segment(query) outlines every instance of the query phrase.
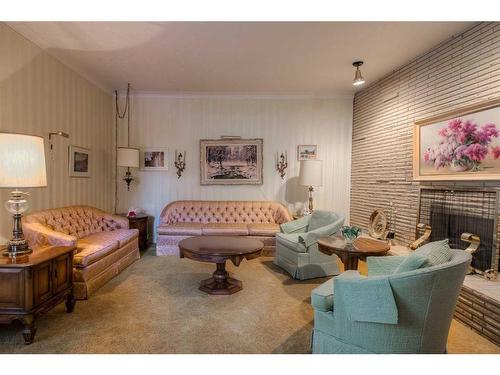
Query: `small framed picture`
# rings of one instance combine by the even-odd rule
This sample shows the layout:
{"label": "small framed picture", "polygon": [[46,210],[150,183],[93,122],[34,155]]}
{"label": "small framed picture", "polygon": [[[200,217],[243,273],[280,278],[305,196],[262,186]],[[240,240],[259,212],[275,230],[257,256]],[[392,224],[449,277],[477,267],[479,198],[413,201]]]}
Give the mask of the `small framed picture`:
{"label": "small framed picture", "polygon": [[141,148],[140,151],[140,171],[164,171],[168,170],[168,148]]}
{"label": "small framed picture", "polygon": [[87,177],[87,178],[91,176],[91,150],[86,148],[78,147],[70,144],[69,149],[69,176],[74,177]]}
{"label": "small framed picture", "polygon": [[305,160],[316,160],[317,158],[318,146],[316,145],[298,145],[297,148],[297,159],[298,161]]}

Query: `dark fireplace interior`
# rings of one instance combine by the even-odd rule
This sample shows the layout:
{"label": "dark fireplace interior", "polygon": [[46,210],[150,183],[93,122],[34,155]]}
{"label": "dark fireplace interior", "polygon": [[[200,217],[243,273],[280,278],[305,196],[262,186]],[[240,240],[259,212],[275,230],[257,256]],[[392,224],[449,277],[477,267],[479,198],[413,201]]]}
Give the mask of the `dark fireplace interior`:
{"label": "dark fireplace interior", "polygon": [[497,249],[497,235],[496,218],[498,214],[497,203],[497,191],[475,190],[453,190],[433,188],[422,188],[420,192],[420,201],[419,222],[429,224],[432,229],[430,241],[440,240],[448,238],[450,243],[450,247],[458,249],[464,249],[468,247],[469,243],[461,240],[461,235],[466,232],[478,235],[481,241],[479,249],[473,254],[472,266],[477,269],[483,271],[494,268],[499,268],[495,261]]}
{"label": "dark fireplace interior", "polygon": [[443,212],[439,209],[431,209],[431,224],[432,232],[430,237],[430,241],[434,241],[449,238],[449,243],[451,248],[460,249],[466,249],[470,244],[460,239],[462,233],[467,232],[479,235],[481,240],[480,247],[473,256],[472,265],[473,267],[483,271],[491,268],[492,256],[493,235],[494,231],[494,220],[492,219],[463,215],[465,214],[450,212]]}

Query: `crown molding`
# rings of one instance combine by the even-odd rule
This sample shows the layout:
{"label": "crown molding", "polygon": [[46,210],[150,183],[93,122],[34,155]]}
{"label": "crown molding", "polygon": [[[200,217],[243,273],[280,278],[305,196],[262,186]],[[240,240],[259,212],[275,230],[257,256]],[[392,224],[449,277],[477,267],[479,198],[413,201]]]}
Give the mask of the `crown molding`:
{"label": "crown molding", "polygon": [[[319,94],[303,92],[293,93],[256,93],[234,92],[179,92],[165,91],[143,90],[133,90],[133,86],[129,96],[133,97],[154,97],[177,98],[231,98],[254,99],[353,99],[355,94]],[[120,96],[127,94],[126,93],[126,89],[117,90]]]}

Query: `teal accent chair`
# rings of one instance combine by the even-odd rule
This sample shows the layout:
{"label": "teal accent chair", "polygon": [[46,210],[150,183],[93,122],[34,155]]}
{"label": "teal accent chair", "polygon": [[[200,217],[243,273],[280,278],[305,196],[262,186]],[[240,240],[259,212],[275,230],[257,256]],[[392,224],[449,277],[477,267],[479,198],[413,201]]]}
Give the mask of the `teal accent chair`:
{"label": "teal accent chair", "polygon": [[360,276],[357,271],[348,271],[326,282],[312,291],[311,300],[314,310],[314,323],[312,343],[312,352],[316,354],[323,353],[361,354],[376,353],[445,353],[448,334],[458,296],[472,257],[466,250],[450,250],[451,259],[441,264],[399,273],[393,273],[408,256],[367,257],[368,277]]}
{"label": "teal accent chair", "polygon": [[289,273],[293,278],[301,280],[336,275],[340,273],[337,263],[337,256],[333,255],[331,256],[321,253],[318,249],[317,240],[322,237],[330,236],[339,231],[344,224],[344,216],[328,211],[314,211],[312,214],[280,225],[281,233],[276,233],[276,249],[274,263]]}

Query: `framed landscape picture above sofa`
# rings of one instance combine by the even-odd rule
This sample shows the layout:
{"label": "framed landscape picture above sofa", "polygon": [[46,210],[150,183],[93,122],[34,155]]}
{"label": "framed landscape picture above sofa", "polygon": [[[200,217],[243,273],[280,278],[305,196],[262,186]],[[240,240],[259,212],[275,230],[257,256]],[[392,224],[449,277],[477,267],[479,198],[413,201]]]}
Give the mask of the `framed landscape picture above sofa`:
{"label": "framed landscape picture above sofa", "polygon": [[500,180],[500,99],[483,103],[461,108],[457,110],[415,122],[414,129],[413,173],[414,180],[421,181],[442,180]]}
{"label": "framed landscape picture above sofa", "polygon": [[200,140],[200,178],[201,185],[230,185],[253,184],[259,185],[263,183],[262,171],[263,161],[263,139],[247,139],[235,138],[233,139],[206,140]]}
{"label": "framed landscape picture above sofa", "polygon": [[69,163],[69,177],[91,177],[91,150],[86,148],[78,147],[70,144],[69,149],[69,155],[68,159]]}

